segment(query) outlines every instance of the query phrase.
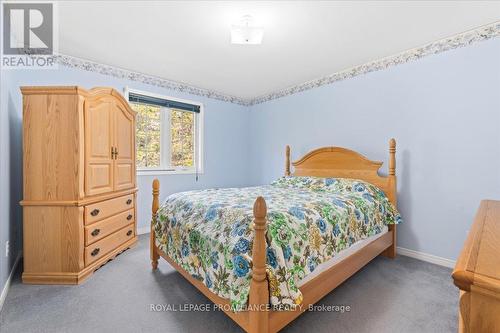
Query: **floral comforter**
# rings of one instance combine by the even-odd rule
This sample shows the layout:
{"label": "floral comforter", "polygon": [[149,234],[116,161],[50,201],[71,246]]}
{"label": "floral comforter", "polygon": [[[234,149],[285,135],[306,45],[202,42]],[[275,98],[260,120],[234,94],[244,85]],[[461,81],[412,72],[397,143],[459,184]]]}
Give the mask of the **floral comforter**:
{"label": "floral comforter", "polygon": [[381,232],[384,225],[401,223],[401,217],[382,191],[373,185],[359,180],[334,178],[296,177],[283,177],[269,185],[254,187],[199,190],[177,193],[168,197],[153,220],[157,246],[195,278],[203,282],[213,293],[230,300],[235,312],[245,308],[248,298],[252,271],[253,215],[253,203],[258,196],[263,196],[268,206],[267,252],[267,271],[270,287],[270,302],[272,306],[293,306],[302,302],[302,295],[296,284],[320,264],[332,258],[337,253],[358,241]]}

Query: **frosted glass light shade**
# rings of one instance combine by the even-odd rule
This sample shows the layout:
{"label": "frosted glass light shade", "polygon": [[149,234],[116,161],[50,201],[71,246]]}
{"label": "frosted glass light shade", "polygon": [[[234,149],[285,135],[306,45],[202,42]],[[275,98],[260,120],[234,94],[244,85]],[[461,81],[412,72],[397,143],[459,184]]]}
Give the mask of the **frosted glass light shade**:
{"label": "frosted glass light shade", "polygon": [[231,44],[250,44],[254,45],[262,43],[263,35],[263,28],[258,27],[238,26],[232,26],[231,31]]}

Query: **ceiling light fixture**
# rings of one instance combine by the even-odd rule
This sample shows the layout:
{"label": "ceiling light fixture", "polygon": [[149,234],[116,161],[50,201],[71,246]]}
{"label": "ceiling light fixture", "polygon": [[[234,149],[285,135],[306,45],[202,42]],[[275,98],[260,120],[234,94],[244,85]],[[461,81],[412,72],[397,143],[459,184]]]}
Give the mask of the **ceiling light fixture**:
{"label": "ceiling light fixture", "polygon": [[257,45],[262,43],[263,33],[263,27],[259,27],[254,25],[254,21],[251,15],[246,15],[241,18],[240,24],[231,26],[231,44]]}

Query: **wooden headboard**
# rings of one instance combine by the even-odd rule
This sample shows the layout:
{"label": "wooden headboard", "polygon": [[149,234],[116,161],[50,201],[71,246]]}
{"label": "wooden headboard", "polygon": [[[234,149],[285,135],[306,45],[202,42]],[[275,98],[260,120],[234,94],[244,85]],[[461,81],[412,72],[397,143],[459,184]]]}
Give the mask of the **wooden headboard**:
{"label": "wooden headboard", "polygon": [[285,175],[302,176],[329,177],[360,179],[375,185],[385,192],[388,197],[395,206],[397,202],[396,197],[395,155],[396,151],[396,142],[394,138],[389,141],[389,175],[386,177],[378,175],[378,171],[383,163],[378,161],[373,161],[354,151],[345,148],[337,147],[325,147],[314,150],[308,153],[300,159],[291,163],[294,168],[294,173],[290,171],[290,147],[286,145],[286,158]]}

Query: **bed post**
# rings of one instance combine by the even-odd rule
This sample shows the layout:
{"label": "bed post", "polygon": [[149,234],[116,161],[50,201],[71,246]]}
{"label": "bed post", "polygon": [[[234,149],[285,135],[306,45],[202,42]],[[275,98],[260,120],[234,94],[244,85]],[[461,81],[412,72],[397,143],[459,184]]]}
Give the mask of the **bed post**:
{"label": "bed post", "polygon": [[286,155],[285,172],[285,176],[290,176],[290,146],[288,145],[286,145]]}
{"label": "bed post", "polygon": [[[389,198],[392,203],[397,207],[397,197],[396,174],[396,161],[395,157],[396,151],[396,141],[393,137],[389,142],[389,172],[388,177],[390,193],[390,197]],[[389,230],[393,232],[393,243],[390,247],[385,250],[383,254],[387,257],[391,258],[395,258],[396,254],[396,239],[397,227],[394,223],[393,225],[389,225]]]}
{"label": "bed post", "polygon": [[267,333],[269,329],[269,294],[268,283],[266,275],[266,237],[267,209],[265,201],[263,197],[259,196],[256,200],[253,207],[254,219],[254,225],[255,233],[252,251],[252,260],[253,264],[252,273],[252,278],[250,286],[249,301],[249,333]]}
{"label": "bed post", "polygon": [[150,234],[150,256],[152,268],[154,270],[156,270],[158,266],[158,262],[159,256],[156,250],[155,239],[154,223],[156,218],[156,214],[159,208],[159,194],[160,184],[158,179],[154,179],[152,186],[152,193],[153,197],[152,206],[152,216]]}
{"label": "bed post", "polygon": [[391,176],[395,176],[396,162],[395,156],[396,150],[396,141],[393,137],[389,142],[389,151],[390,155],[389,164],[389,175]]}

